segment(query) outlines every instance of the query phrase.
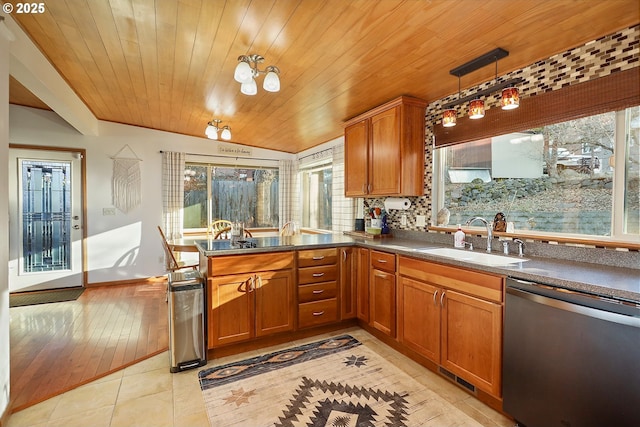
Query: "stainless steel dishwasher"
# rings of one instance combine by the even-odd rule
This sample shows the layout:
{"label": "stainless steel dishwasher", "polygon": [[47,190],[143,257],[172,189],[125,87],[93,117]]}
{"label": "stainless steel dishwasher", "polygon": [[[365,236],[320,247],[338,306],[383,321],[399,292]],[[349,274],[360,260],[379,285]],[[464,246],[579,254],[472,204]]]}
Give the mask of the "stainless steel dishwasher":
{"label": "stainless steel dishwasher", "polygon": [[640,309],[638,305],[560,289],[545,285],[508,278],[505,305],[503,361],[503,409],[521,425],[530,427],[640,426]]}

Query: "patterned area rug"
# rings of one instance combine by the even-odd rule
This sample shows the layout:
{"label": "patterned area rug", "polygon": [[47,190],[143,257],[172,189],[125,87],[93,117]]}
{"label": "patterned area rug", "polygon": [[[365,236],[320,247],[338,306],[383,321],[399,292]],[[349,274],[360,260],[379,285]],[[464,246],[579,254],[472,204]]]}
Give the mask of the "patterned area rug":
{"label": "patterned area rug", "polygon": [[83,293],[85,288],[81,287],[77,287],[75,288],[58,289],[43,291],[10,294],[10,307],[16,307],[41,304],[58,302],[71,301],[75,300]]}
{"label": "patterned area rug", "polygon": [[221,366],[199,371],[199,379],[211,426],[305,426],[349,427],[367,426],[480,426],[477,422],[416,381],[349,335],[337,337]]}

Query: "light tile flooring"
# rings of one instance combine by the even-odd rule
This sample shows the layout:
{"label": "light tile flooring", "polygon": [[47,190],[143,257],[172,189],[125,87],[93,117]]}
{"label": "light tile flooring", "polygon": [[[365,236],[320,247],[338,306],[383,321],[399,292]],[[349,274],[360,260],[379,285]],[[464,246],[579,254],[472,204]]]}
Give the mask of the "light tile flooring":
{"label": "light tile flooring", "polygon": [[[164,353],[11,415],[7,427],[51,427],[55,426],[74,427],[166,426],[205,427],[209,425],[197,377],[200,368],[174,374],[170,374],[168,354]],[[206,367],[224,364],[281,349],[345,333],[350,334],[414,378],[484,426],[512,427],[514,422],[480,402],[447,380],[421,366],[382,343],[360,328],[350,328],[277,346],[210,361]]]}

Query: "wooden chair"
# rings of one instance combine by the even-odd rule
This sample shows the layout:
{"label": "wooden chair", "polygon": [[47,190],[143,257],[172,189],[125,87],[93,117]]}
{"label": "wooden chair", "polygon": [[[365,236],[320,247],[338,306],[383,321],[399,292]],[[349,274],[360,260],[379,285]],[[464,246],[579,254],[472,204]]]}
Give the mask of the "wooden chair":
{"label": "wooden chair", "polygon": [[[229,227],[225,227],[225,228],[220,230],[214,235],[214,239],[226,238],[227,234],[231,232],[231,228],[229,225]],[[247,237],[252,237],[252,235],[250,231],[246,229],[244,229],[244,236]]]}
{"label": "wooden chair", "polygon": [[199,262],[194,260],[187,263],[177,260],[173,250],[166,239],[165,235],[160,226],[157,226],[158,230],[161,236],[162,243],[165,254],[165,266],[166,270],[170,272],[174,272],[180,270],[190,268],[196,270],[199,268]]}
{"label": "wooden chair", "polygon": [[[213,220],[207,229],[207,234],[209,235],[210,234],[215,236],[221,231],[228,228],[230,231],[230,228],[232,224],[232,222],[228,220]],[[219,237],[215,237],[213,238],[217,238]]]}
{"label": "wooden chair", "polygon": [[289,221],[285,223],[280,231],[280,236],[292,236],[296,234],[299,234],[299,229],[296,222],[294,221]]}

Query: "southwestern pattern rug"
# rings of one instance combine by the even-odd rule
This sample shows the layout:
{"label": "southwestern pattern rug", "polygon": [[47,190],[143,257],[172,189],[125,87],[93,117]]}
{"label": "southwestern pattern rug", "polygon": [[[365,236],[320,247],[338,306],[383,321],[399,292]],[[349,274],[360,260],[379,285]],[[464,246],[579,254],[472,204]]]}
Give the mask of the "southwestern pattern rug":
{"label": "southwestern pattern rug", "polygon": [[199,371],[199,380],[211,426],[241,426],[312,427],[443,426],[481,426],[477,422],[349,335],[337,337],[283,350],[225,365]]}

